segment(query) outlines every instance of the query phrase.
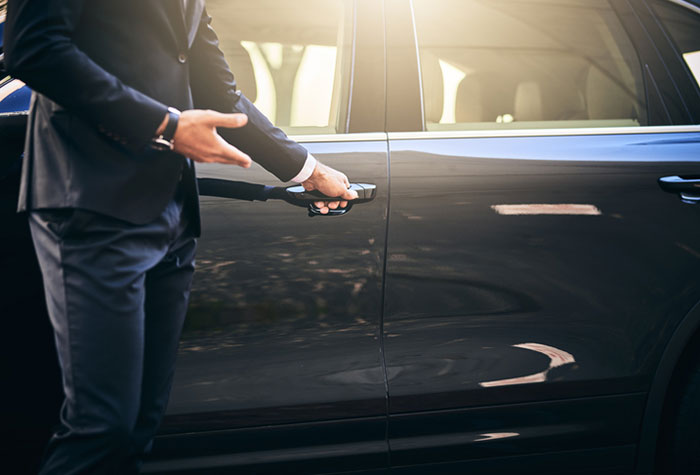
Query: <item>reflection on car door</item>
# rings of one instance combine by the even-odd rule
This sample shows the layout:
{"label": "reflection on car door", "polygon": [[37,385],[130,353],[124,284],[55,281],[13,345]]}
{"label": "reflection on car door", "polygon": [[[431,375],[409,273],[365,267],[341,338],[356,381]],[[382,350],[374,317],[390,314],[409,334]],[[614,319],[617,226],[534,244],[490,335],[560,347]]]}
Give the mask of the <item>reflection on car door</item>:
{"label": "reflection on car door", "polygon": [[[417,97],[422,86],[424,100],[412,108],[419,116],[389,124],[392,200],[389,224],[384,332],[390,399],[390,446],[392,466],[504,457],[501,469],[541,460],[519,456],[542,453],[557,463],[555,473],[576,473],[601,467],[631,470],[649,378],[674,327],[700,299],[700,209],[692,192],[683,199],[659,186],[660,177],[700,177],[699,127],[656,127],[675,119],[673,106],[657,107],[668,94],[663,72],[646,59],[653,46],[639,54],[618,14],[607,1],[414,0],[420,75],[413,85]],[[388,88],[412,65],[391,64],[393,35],[404,31],[395,21],[412,16],[390,10],[387,15],[389,53]],[[389,109],[402,103],[389,95]],[[473,460],[473,474],[486,467]]]}
{"label": "reflection on car door", "polygon": [[[380,360],[379,330],[387,205],[387,140],[383,128],[383,70],[363,71],[364,63],[375,64],[370,55],[383,55],[381,10],[372,1],[312,0],[291,3],[277,0],[255,2],[223,0],[207,4],[242,92],[321,161],[347,174],[352,182],[375,184],[378,193],[372,202],[354,205],[344,216],[310,218],[306,210],[283,201],[251,202],[212,196],[201,197],[202,227],[197,266],[170,404],[149,471],[164,471],[184,467],[235,467],[240,470],[311,471],[338,466],[361,469],[386,467],[386,388]],[[198,167],[198,178],[208,179],[280,186],[276,179],[256,164],[249,170],[210,164]],[[372,83],[377,100],[371,108],[359,106],[362,98],[351,98],[351,88],[366,90]],[[348,109],[381,114],[368,118],[364,127],[352,127]],[[366,23],[354,25],[355,9],[363,10]],[[367,35],[352,48],[353,34],[362,29]]]}

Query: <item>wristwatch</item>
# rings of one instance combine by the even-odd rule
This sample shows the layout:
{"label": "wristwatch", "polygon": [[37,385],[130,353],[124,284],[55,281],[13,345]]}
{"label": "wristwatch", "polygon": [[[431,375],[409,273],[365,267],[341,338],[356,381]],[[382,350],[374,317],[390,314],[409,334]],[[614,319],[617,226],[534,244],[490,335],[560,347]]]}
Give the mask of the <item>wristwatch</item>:
{"label": "wristwatch", "polygon": [[161,135],[152,139],[152,147],[159,150],[174,150],[174,137],[181,112],[173,107],[168,107],[168,118],[165,129]]}

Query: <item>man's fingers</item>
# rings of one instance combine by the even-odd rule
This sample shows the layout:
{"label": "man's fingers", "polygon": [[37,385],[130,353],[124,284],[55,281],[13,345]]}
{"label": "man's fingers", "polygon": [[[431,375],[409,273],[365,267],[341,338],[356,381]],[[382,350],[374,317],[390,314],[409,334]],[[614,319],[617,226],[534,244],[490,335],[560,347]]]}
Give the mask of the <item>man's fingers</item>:
{"label": "man's fingers", "polygon": [[213,111],[212,111],[209,118],[208,123],[215,127],[232,128],[236,128],[241,127],[247,124],[248,118],[246,114],[238,113],[225,114]]}
{"label": "man's fingers", "polygon": [[358,198],[358,195],[356,191],[347,189],[340,197],[344,200],[353,200]]}
{"label": "man's fingers", "polygon": [[318,201],[313,203],[314,206],[320,210],[322,214],[327,214],[331,210],[341,208],[345,208],[349,205],[347,201]]}

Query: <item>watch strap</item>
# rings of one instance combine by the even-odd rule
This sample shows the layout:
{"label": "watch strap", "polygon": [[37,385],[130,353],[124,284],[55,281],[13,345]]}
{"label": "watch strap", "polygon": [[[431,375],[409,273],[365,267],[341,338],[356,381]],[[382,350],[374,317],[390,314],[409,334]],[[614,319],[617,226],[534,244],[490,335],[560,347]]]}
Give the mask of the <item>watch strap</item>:
{"label": "watch strap", "polygon": [[170,142],[173,142],[175,133],[178,123],[180,115],[180,111],[172,107],[168,107],[168,120],[164,131],[161,137],[163,139]]}
{"label": "watch strap", "polygon": [[152,140],[152,146],[159,150],[174,150],[174,137],[180,117],[180,111],[169,106],[167,120],[165,128],[162,134]]}

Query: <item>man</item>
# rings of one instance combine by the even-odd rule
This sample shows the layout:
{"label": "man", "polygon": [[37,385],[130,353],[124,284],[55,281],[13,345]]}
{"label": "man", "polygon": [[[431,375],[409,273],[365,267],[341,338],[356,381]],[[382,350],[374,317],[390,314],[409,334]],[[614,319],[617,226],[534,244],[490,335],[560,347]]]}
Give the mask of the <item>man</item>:
{"label": "man", "polygon": [[272,125],[236,88],[201,0],[10,0],[5,30],[6,67],[12,75],[26,82],[35,92],[30,110],[19,209],[29,211],[30,225],[45,284],[45,292],[61,364],[65,399],[61,414],[61,427],[49,444],[41,473],[135,473],[150,445],[167,404],[176,350],[187,305],[199,219],[194,161],[226,163],[248,168],[252,158],[285,182],[291,180],[344,201],[317,203],[325,212],[355,198],[345,175],[321,164]]}

